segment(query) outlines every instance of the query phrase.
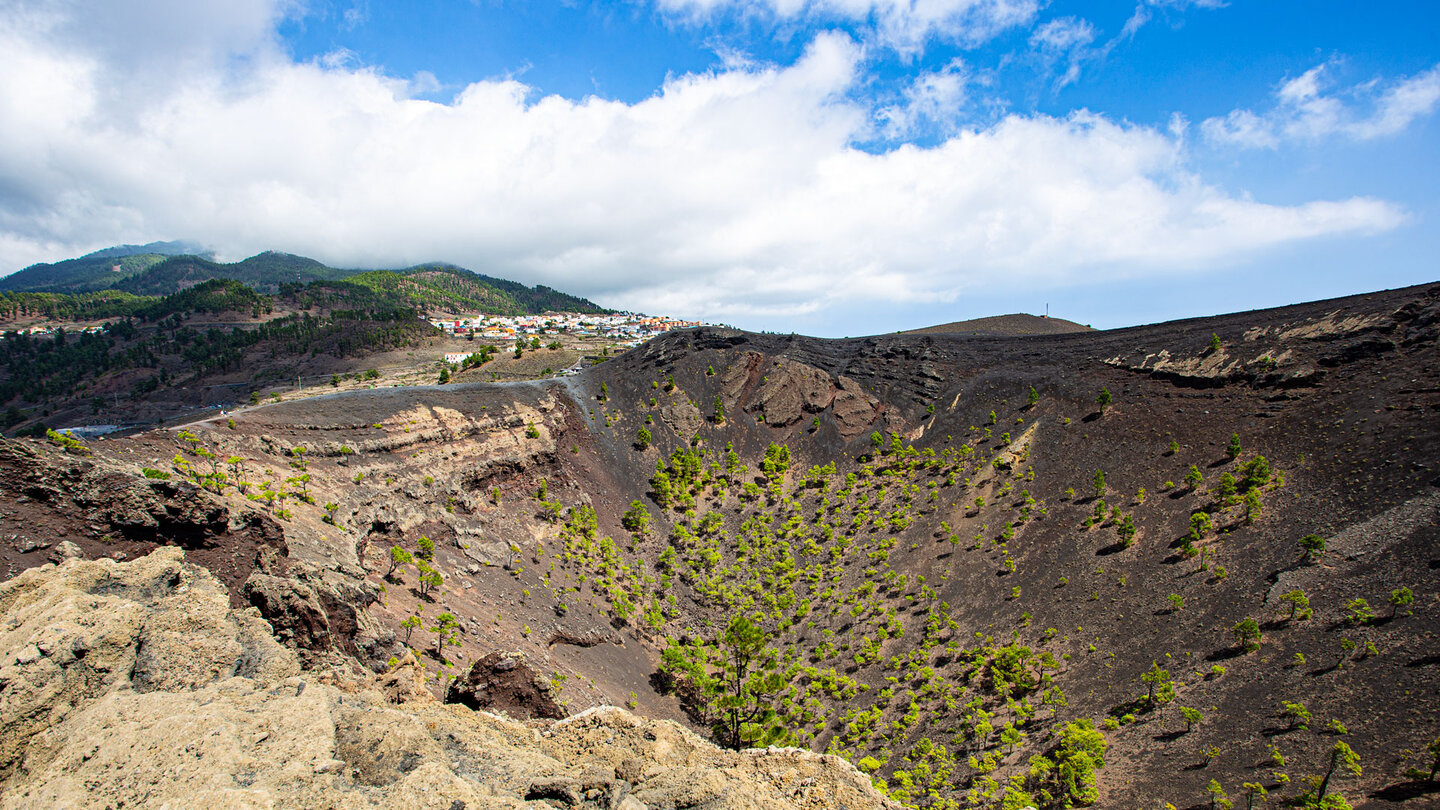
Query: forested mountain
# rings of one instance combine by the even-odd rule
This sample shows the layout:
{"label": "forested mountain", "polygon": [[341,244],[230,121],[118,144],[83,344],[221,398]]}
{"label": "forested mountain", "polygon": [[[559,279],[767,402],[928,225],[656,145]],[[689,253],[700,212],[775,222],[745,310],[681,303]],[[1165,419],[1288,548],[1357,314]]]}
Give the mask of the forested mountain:
{"label": "forested mountain", "polygon": [[[192,256],[167,258],[121,283],[130,290],[112,289],[78,293],[17,291],[0,293],[0,404],[13,410],[0,423],[0,429],[15,429],[23,412],[34,418],[69,412],[86,402],[98,414],[97,391],[134,402],[170,388],[215,383],[215,378],[246,373],[263,376],[279,367],[326,365],[320,354],[341,371],[369,356],[418,344],[441,333],[426,321],[432,313],[484,313],[516,315],[554,310],[604,312],[593,303],[542,287],[531,288],[444,265],[426,265],[402,271],[369,271],[346,278],[274,283],[269,293],[254,288],[294,271],[302,278],[337,271],[302,257],[266,253],[229,266]],[[108,322],[105,332],[74,334],[76,328]],[[63,327],[51,334],[21,334],[32,327]],[[221,271],[236,271],[243,279],[205,277]],[[134,293],[179,286],[164,296]]]}
{"label": "forested mountain", "polygon": [[305,284],[313,281],[339,279],[352,272],[333,268],[309,258],[274,252],[265,252],[235,263],[219,263],[195,256],[177,256],[168,258],[148,268],[143,272],[119,281],[114,285],[115,289],[142,295],[167,295],[204,281],[219,278],[230,278],[244,283],[259,291],[273,293],[286,284]]}
{"label": "forested mountain", "polygon": [[[220,263],[200,254],[162,255],[162,249],[182,243],[157,243],[139,247],[119,247],[52,264],[35,264],[0,280],[0,293],[82,294],[112,291],[139,296],[166,296],[214,279],[234,279],[264,294],[295,293],[301,286],[319,282],[349,281],[350,286],[328,286],[305,293],[312,301],[349,299],[351,308],[358,306],[516,315],[549,311],[602,312],[607,311],[589,301],[542,286],[531,288],[516,282],[483,275],[452,265],[434,262],[397,270],[364,270],[333,268],[308,257],[269,251],[232,263]],[[66,301],[27,298],[25,306],[60,312],[89,312],[101,301],[111,306],[123,304],[116,312],[125,315],[124,306],[142,307],[146,304],[111,295]]]}

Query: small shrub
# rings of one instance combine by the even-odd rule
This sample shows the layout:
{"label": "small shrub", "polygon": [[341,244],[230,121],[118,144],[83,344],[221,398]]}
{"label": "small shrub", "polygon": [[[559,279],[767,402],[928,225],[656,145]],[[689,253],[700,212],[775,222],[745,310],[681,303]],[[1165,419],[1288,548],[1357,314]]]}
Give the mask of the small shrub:
{"label": "small shrub", "polygon": [[1375,619],[1376,615],[1369,605],[1368,601],[1362,598],[1356,598],[1347,602],[1345,608],[1348,614],[1345,621],[1353,626],[1361,626],[1369,624]]}
{"label": "small shrub", "polygon": [[1403,586],[1392,591],[1389,601],[1392,607],[1392,618],[1398,615],[1398,612],[1401,607],[1406,607],[1405,615],[1409,616],[1413,613],[1408,608],[1414,601],[1414,593],[1407,587]]}
{"label": "small shrub", "polygon": [[1236,624],[1232,629],[1238,643],[1242,645],[1247,652],[1252,652],[1260,648],[1262,637],[1258,622],[1252,618],[1247,617]]}

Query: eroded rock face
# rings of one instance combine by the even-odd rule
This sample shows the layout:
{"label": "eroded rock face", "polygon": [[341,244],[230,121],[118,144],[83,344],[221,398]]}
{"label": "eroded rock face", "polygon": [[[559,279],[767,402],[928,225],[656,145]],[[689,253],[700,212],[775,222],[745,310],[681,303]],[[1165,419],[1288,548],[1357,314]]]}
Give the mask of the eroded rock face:
{"label": "eroded rock face", "polygon": [[226,588],[202,569],[183,564],[183,551],[167,546],[131,563],[73,560],[28,570],[0,585],[0,678],[4,699],[0,703],[0,777],[9,777],[19,766],[32,771],[49,760],[49,746],[62,741],[61,724],[96,701],[114,693],[187,690],[238,676],[264,683],[292,675],[300,670],[294,655],[274,641],[269,628],[254,610],[231,611]]}
{"label": "eroded rock face", "polygon": [[738,361],[728,367],[721,378],[722,394],[727,407],[755,414],[769,426],[786,427],[832,408],[836,424],[843,438],[852,438],[868,428],[884,410],[878,400],[865,392],[858,382],[844,376],[835,378],[819,368],[783,357],[768,357],[756,352],[745,352]]}
{"label": "eroded rock face", "polygon": [[463,676],[452,682],[445,696],[445,702],[462,704],[472,709],[499,710],[513,717],[558,719],[564,714],[554,697],[553,688],[528,663],[523,654],[494,652],[476,661]]}
{"label": "eroded rock face", "polygon": [[11,536],[0,547],[0,565],[15,571],[68,558],[140,557],[159,545],[176,545],[188,550],[190,560],[207,568],[227,586],[236,605],[240,587],[252,571],[288,554],[285,535],[273,519],[244,506],[227,505],[188,481],[143,479],[132,463],[63,453],[53,446],[13,440],[0,440],[0,492],[7,496],[0,517],[0,531]]}
{"label": "eroded rock face", "polygon": [[[181,549],[163,548],[132,562],[74,560],[27,570],[0,588],[0,808],[113,806],[550,808],[562,806],[640,810],[647,807],[770,808],[893,808],[858,771],[838,758],[795,750],[737,753],[718,750],[673,722],[644,720],[609,707],[553,722],[521,722],[436,701],[425,688],[423,670],[413,657],[380,676],[356,678],[339,669],[301,671],[294,653],[276,642],[254,608],[230,609],[225,587],[202,569],[184,563]],[[488,670],[518,671],[497,658]]]}

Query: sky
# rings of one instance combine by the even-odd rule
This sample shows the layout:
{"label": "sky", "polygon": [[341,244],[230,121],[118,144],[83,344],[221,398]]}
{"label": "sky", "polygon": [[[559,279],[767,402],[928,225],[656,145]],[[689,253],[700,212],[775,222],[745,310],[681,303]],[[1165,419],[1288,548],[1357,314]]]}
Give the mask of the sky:
{"label": "sky", "polygon": [[771,331],[833,336],[872,334],[1006,312],[1045,313],[1104,328],[1271,306],[1440,280],[1440,3],[1346,0],[799,0],[0,0],[0,274],[118,244],[180,239],[201,243],[228,261],[275,249],[346,267],[400,267],[435,260],[584,296],[607,306]]}

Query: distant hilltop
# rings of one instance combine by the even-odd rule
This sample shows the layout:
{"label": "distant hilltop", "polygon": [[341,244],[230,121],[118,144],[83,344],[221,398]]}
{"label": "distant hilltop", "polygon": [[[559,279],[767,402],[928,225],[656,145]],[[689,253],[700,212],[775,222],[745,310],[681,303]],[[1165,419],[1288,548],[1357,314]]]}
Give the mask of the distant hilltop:
{"label": "distant hilltop", "polygon": [[181,242],[113,247],[73,259],[31,266],[0,279],[0,293],[36,293],[56,295],[106,294],[155,299],[187,292],[207,282],[234,280],[263,295],[289,295],[308,285],[319,285],[339,296],[354,299],[359,295],[366,305],[403,306],[423,311],[520,315],[550,311],[605,314],[613,312],[586,299],[539,285],[534,287],[478,273],[451,264],[434,262],[392,270],[368,270],[336,268],[305,257],[270,250],[234,263],[217,262],[207,255],[163,253],[193,246]]}
{"label": "distant hilltop", "polygon": [[1063,319],[1019,313],[959,321],[906,331],[901,334],[966,334],[996,336],[1017,336],[1061,334],[1094,331],[1091,327]]}

